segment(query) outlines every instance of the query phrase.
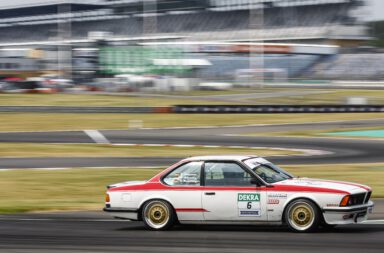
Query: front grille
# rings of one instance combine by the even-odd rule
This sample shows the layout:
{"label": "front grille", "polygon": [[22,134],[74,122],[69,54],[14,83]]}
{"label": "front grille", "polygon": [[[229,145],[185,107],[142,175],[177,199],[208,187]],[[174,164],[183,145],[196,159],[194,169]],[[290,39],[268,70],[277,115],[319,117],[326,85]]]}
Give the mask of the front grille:
{"label": "front grille", "polygon": [[351,196],[348,203],[349,206],[360,205],[364,204],[364,201],[366,197],[366,193],[360,193],[362,194],[357,194],[351,195]]}
{"label": "front grille", "polygon": [[366,204],[366,202],[367,204],[370,199],[372,193],[370,190],[367,194],[366,198],[364,203]]}

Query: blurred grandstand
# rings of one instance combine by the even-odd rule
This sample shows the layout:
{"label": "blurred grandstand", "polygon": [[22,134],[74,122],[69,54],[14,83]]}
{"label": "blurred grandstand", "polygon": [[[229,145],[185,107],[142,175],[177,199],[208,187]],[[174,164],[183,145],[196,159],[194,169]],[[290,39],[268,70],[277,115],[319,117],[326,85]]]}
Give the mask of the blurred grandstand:
{"label": "blurred grandstand", "polygon": [[[71,35],[73,39],[87,38],[88,33],[92,31],[107,31],[117,37],[124,37],[141,36],[146,33],[150,32],[158,34],[175,34],[191,40],[254,40],[313,41],[325,39],[355,41],[368,39],[365,28],[353,14],[354,10],[362,5],[364,1],[356,0],[268,0],[230,0],[226,1],[210,0],[176,1],[162,0],[130,1],[116,0],[117,1],[85,1],[87,4],[74,1],[43,1],[44,5],[38,1],[34,4],[8,8],[0,10],[0,23],[1,41],[8,42],[31,40],[45,41],[57,37],[58,23],[71,22]],[[154,20],[154,28],[145,30],[145,25],[146,20]]]}
{"label": "blurred grandstand", "polygon": [[[359,0],[200,0],[114,0],[60,1],[50,1],[37,1],[26,4],[14,3],[0,9],[0,47],[12,47],[29,46],[46,50],[71,50],[77,47],[104,47],[128,46],[149,41],[186,43],[199,42],[206,46],[211,41],[213,47],[218,43],[272,43],[286,45],[280,43],[318,45],[318,48],[301,53],[291,51],[275,53],[271,52],[249,50],[233,52],[228,51],[204,50],[198,52],[190,49],[192,44],[188,44],[187,55],[181,57],[206,59],[211,63],[193,73],[204,79],[232,79],[238,69],[261,68],[265,72],[284,72],[283,77],[288,78],[342,79],[383,79],[384,74],[380,67],[384,61],[382,55],[367,54],[362,55],[348,54],[336,55],[366,44],[371,38],[367,27],[356,14],[358,9],[365,5],[365,1]],[[95,71],[100,71],[99,59],[88,56],[77,56],[76,61],[82,66],[76,68]],[[324,53],[322,44],[340,46],[340,51],[334,50]],[[125,74],[121,66],[117,72],[109,71],[108,74]],[[0,70],[5,64],[4,59],[0,58]],[[64,48],[62,44],[69,45],[70,49]],[[55,67],[45,67],[50,70]]]}

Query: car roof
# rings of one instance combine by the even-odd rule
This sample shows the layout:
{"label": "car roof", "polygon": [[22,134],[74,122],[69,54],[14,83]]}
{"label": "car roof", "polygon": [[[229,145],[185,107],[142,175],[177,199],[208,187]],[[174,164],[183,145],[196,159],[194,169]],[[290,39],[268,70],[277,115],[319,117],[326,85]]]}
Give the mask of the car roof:
{"label": "car roof", "polygon": [[257,156],[251,155],[245,156],[247,155],[216,155],[214,156],[202,156],[190,157],[183,160],[186,161],[205,161],[209,160],[220,161],[241,161],[252,158],[257,158]]}

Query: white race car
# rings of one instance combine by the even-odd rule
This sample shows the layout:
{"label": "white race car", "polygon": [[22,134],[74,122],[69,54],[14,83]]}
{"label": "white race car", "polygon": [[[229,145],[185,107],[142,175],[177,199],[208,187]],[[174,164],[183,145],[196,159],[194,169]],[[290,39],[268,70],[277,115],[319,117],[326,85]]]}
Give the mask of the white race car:
{"label": "white race car", "polygon": [[372,191],[368,186],[353,183],[295,177],[265,159],[252,156],[205,156],[185,159],[168,168],[148,181],[142,182],[126,182],[108,186],[104,211],[109,212],[113,217],[134,220],[142,220],[149,229],[156,230],[164,230],[169,228],[177,222],[185,224],[287,224],[290,229],[297,232],[307,232],[316,230],[320,226],[331,227],[335,225],[357,223],[364,221],[372,210],[374,205],[370,198]]}

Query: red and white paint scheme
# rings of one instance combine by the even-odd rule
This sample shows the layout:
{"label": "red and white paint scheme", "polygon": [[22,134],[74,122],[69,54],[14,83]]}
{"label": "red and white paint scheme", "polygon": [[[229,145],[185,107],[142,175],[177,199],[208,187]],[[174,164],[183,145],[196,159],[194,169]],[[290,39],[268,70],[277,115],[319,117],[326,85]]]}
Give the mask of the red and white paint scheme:
{"label": "red and white paint scheme", "polygon": [[108,186],[105,211],[117,218],[143,221],[148,228],[155,230],[164,230],[169,228],[177,222],[184,224],[198,223],[207,224],[287,224],[290,229],[297,232],[310,232],[321,226],[328,227],[345,224],[359,223],[367,219],[368,213],[372,212],[374,204],[370,201],[371,187],[353,183],[295,177],[272,163],[262,158],[253,156],[205,156],[188,158],[173,165],[148,181],[134,181],[121,183]]}

